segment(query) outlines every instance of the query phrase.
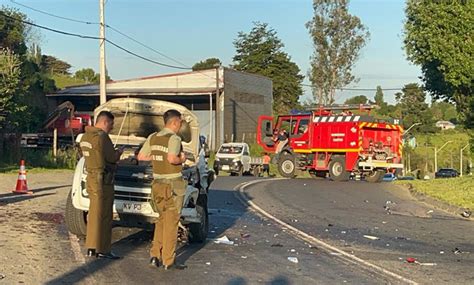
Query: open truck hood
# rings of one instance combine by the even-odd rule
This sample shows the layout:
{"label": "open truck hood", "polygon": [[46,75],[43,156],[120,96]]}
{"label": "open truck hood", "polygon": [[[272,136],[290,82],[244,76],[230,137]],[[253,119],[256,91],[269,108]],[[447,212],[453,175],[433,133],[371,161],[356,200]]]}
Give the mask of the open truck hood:
{"label": "open truck hood", "polygon": [[102,111],[110,111],[115,117],[114,129],[111,131],[110,136],[113,143],[132,145],[138,145],[143,143],[150,134],[160,131],[164,126],[163,114],[170,109],[174,109],[180,112],[183,116],[183,124],[178,134],[182,139],[183,147],[185,151],[193,154],[196,158],[198,157],[199,135],[199,123],[197,118],[192,112],[182,105],[165,101],[149,99],[131,98],[119,98],[110,100],[96,108],[94,112],[94,119]]}

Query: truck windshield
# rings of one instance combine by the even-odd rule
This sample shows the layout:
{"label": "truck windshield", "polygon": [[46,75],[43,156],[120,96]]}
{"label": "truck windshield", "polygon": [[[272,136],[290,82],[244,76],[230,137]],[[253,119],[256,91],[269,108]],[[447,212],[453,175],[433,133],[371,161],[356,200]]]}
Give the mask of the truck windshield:
{"label": "truck windshield", "polygon": [[242,147],[232,146],[222,146],[219,150],[218,154],[219,153],[224,154],[238,154],[242,152]]}

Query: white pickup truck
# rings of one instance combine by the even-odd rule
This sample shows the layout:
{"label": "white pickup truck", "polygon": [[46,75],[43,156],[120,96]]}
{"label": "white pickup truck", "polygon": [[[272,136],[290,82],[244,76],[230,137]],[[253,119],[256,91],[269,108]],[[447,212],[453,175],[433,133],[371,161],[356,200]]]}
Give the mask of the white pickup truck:
{"label": "white pickup truck", "polygon": [[247,143],[223,143],[220,147],[216,154],[214,164],[214,170],[217,176],[221,172],[227,172],[233,175],[253,174],[254,176],[258,176],[262,173],[263,159],[261,158],[252,158],[250,155],[250,149]]}
{"label": "white pickup truck", "polygon": [[[170,102],[147,99],[128,98],[112,99],[95,109],[95,115],[104,110],[112,112],[115,117],[115,126],[110,135],[112,142],[124,149],[121,159],[118,164],[115,176],[115,197],[113,210],[115,215],[115,222],[124,226],[131,226],[146,227],[159,215],[152,210],[149,203],[151,190],[151,185],[153,178],[151,163],[139,164],[135,157],[148,135],[163,128],[163,113],[170,109],[176,109],[183,114],[184,122],[179,134],[182,138],[184,151],[188,159],[185,164],[183,175],[188,181],[187,190],[184,201],[181,220],[190,241],[202,242],[206,239],[208,231],[208,221],[207,200],[208,188],[214,177],[213,171],[208,169],[203,150],[199,150],[199,123],[196,116],[189,110],[183,106]],[[81,158],[76,166],[71,191],[67,200],[65,218],[69,231],[79,236],[84,236],[86,232],[87,215],[89,207],[89,201],[85,183],[87,175],[84,165],[84,158]]]}

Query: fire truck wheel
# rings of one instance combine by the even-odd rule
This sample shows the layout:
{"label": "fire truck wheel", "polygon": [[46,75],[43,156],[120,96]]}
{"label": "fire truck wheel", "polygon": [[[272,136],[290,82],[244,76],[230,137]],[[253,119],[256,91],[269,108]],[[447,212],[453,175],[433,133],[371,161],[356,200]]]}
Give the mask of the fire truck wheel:
{"label": "fire truck wheel", "polygon": [[337,181],[348,181],[350,176],[350,172],[346,171],[346,164],[345,157],[343,156],[333,156],[329,164],[329,175],[332,180]]}
{"label": "fire truck wheel", "polygon": [[366,176],[365,178],[367,182],[374,183],[381,182],[385,173],[385,171],[381,170],[376,170],[367,175]]}
{"label": "fire truck wheel", "polygon": [[293,178],[297,175],[295,175],[296,168],[295,163],[295,159],[293,155],[288,153],[282,153],[279,160],[278,165],[278,169],[281,176],[288,178]]}

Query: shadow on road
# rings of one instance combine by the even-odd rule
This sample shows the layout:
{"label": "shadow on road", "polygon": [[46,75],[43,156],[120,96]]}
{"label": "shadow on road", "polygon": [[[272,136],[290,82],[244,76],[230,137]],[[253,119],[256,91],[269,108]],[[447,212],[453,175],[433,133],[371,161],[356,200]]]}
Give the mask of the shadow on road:
{"label": "shadow on road", "polygon": [[[66,187],[71,186],[71,184],[64,184],[66,185],[61,185],[46,187],[34,189],[30,189],[30,191],[34,194],[45,191],[58,189]],[[0,200],[4,199],[8,199],[10,197],[27,197],[32,195],[30,194],[20,194],[14,193],[10,192],[12,193],[6,193],[0,194]],[[12,191],[14,190],[12,187]]]}
{"label": "shadow on road", "polygon": [[55,195],[55,193],[43,193],[45,194],[33,195],[24,195],[12,197],[8,199],[2,200],[0,200],[0,206],[2,206],[15,203],[38,198],[53,195]]}

